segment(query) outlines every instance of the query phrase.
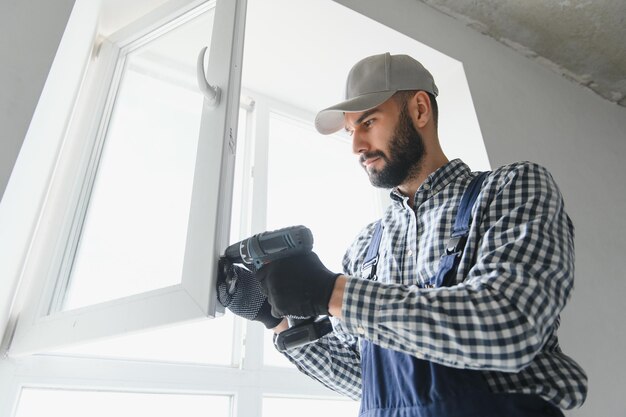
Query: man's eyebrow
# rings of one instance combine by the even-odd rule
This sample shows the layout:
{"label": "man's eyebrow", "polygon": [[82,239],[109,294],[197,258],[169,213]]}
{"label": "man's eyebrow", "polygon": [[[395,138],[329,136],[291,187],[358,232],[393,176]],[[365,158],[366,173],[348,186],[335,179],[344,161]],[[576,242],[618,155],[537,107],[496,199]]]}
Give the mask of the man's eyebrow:
{"label": "man's eyebrow", "polygon": [[[379,111],[379,109],[378,108],[374,108],[364,112],[355,122],[354,125],[356,126],[362,123],[363,121],[364,120],[371,115]],[[346,125],[345,130],[349,131],[349,129]]]}

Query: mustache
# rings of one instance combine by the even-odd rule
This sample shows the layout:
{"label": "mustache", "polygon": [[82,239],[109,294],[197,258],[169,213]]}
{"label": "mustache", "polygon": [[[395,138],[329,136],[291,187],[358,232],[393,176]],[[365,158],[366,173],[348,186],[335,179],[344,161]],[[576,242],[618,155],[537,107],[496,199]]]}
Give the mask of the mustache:
{"label": "mustache", "polygon": [[360,154],[359,159],[360,164],[363,165],[365,161],[365,160],[374,158],[379,157],[385,160],[387,159],[385,154],[382,151],[378,150],[379,151],[375,151],[363,153]]}

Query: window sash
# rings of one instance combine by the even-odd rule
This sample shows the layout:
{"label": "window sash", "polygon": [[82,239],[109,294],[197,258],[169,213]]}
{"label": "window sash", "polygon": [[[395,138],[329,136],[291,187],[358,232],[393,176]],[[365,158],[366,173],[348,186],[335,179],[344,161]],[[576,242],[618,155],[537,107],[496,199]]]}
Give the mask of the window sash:
{"label": "window sash", "polygon": [[[53,242],[53,237],[73,223],[67,220],[68,216],[59,216],[63,211],[62,207],[71,192],[74,170],[62,166],[63,161],[85,161],[87,149],[74,149],[68,144],[69,153],[61,155],[40,221],[44,225],[35,236],[24,270],[24,279],[32,285],[20,301],[19,319],[9,349],[9,355],[17,356],[71,344],[203,317],[214,317],[223,311],[217,303],[214,292],[217,258],[226,246],[230,227],[230,214],[234,169],[234,154],[232,146],[224,145],[236,139],[241,74],[246,0],[216,0],[216,5],[211,48],[206,74],[211,83],[220,87],[222,91],[221,103],[215,108],[203,107],[184,260],[182,283],[74,310],[48,313],[53,300],[58,304],[65,285],[58,286],[54,267],[65,247],[64,242]],[[163,10],[158,9],[140,22],[146,27],[157,22],[171,21],[189,10],[190,4],[187,9],[166,10],[168,16],[163,17]],[[119,71],[102,64],[99,75],[112,80]],[[120,51],[111,45],[105,45],[100,53],[116,60]],[[94,103],[85,99],[76,106]]]}

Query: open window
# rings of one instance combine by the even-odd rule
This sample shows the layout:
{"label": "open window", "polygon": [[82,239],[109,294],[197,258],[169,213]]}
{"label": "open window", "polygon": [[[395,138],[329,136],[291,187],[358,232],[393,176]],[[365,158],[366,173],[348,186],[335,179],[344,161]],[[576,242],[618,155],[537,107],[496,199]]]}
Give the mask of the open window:
{"label": "open window", "polygon": [[[490,168],[461,63],[331,0],[304,2],[285,0],[150,0],[124,3],[130,8],[150,3],[161,6],[143,17],[136,15],[104,38],[82,39],[83,55],[78,64],[64,67],[85,75],[76,82],[77,100],[62,82],[72,74],[51,73],[57,101],[42,97],[49,118],[59,117],[61,97],[73,102],[70,121],[56,120],[61,138],[54,147],[52,129],[35,126],[40,142],[27,148],[56,168],[41,200],[46,200],[22,273],[24,284],[16,307],[18,325],[9,354],[22,357],[0,361],[0,415],[25,417],[44,406],[49,415],[83,414],[94,404],[106,404],[113,413],[125,402],[147,412],[167,410],[167,404],[191,404],[221,416],[254,416],[302,413],[355,414],[358,402],[334,402],[339,397],[296,371],[272,346],[271,334],[260,324],[237,319],[228,314],[218,320],[199,320],[220,315],[211,293],[216,255],[227,245],[229,221],[232,242],[256,232],[302,223],[314,230],[315,249],[328,267],[338,271],[344,249],[362,226],[380,216],[388,193],[372,189],[352,153],[350,139],[341,133],[324,138],[313,130],[315,111],[341,100],[346,72],[359,58],[386,51],[413,55],[432,71],[442,93],[439,98],[441,143],[450,157],[460,156],[475,170]],[[205,107],[196,83],[196,60],[201,47],[210,45],[206,79],[223,89],[218,108]],[[82,14],[96,14],[95,0],[78,0],[67,31],[78,39],[96,33],[95,23],[76,28]],[[36,158],[30,160],[25,177],[47,164]],[[93,251],[104,251],[116,260],[103,266]],[[245,55],[241,66],[244,13],[246,17]],[[40,211],[37,204],[21,204],[19,211]],[[60,52],[80,49],[64,39]],[[234,186],[232,176],[234,141],[237,149]],[[12,259],[11,251],[2,251],[0,261]],[[30,191],[36,188],[21,183],[19,188]],[[113,9],[121,3],[105,0]],[[158,224],[165,216],[170,224]]]}
{"label": "open window", "polygon": [[[88,62],[85,79],[57,161],[44,208],[25,265],[23,280],[30,289],[24,298],[9,352],[13,356],[220,314],[214,295],[217,258],[228,242],[239,104],[246,0],[217,0],[189,3],[173,8],[172,1],[107,39],[95,39],[96,47]],[[215,104],[200,91],[197,79],[206,67],[206,80],[220,89],[219,99]],[[207,60],[198,62],[201,47],[208,46]],[[81,7],[76,7],[69,25],[78,20]]]}

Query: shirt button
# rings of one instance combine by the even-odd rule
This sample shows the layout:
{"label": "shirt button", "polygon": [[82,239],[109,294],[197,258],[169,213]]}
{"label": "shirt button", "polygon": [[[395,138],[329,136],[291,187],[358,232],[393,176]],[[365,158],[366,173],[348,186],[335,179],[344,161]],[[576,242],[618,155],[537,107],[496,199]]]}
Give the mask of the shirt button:
{"label": "shirt button", "polygon": [[430,190],[431,187],[430,184],[426,183],[424,183],[422,187],[425,190]]}
{"label": "shirt button", "polygon": [[357,332],[362,335],[365,333],[365,329],[361,326],[358,326],[357,328]]}
{"label": "shirt button", "polygon": [[408,256],[412,256],[413,255],[413,251],[412,250],[408,250],[407,254]]}

